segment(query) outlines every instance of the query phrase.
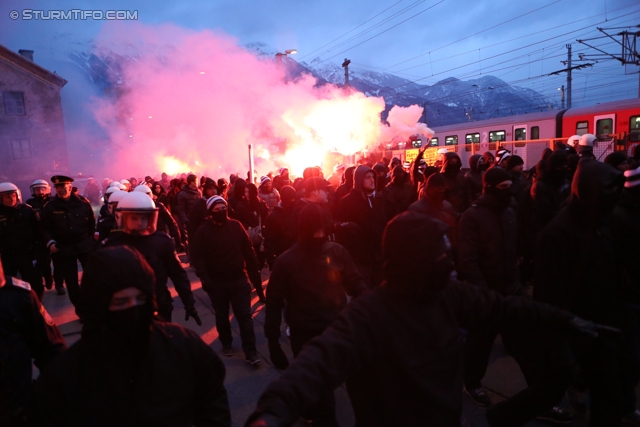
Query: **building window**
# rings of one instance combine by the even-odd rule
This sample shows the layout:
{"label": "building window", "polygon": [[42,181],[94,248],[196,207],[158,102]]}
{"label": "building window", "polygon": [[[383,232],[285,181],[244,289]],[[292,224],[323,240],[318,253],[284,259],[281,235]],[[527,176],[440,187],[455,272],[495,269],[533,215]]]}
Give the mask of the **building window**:
{"label": "building window", "polygon": [[24,97],[22,92],[4,92],[3,95],[5,110],[6,115],[10,115],[14,116],[19,115],[25,115]]}
{"label": "building window", "polygon": [[596,120],[596,136],[604,135],[608,135],[612,133],[613,120],[610,118],[606,119]]}
{"label": "building window", "polygon": [[438,146],[438,138],[436,137],[430,140],[429,146],[431,147]]}
{"label": "building window", "polygon": [[455,136],[447,136],[445,139],[445,146],[456,145],[458,144],[458,139],[457,135],[453,135]]}
{"label": "building window", "polygon": [[28,159],[32,158],[31,144],[29,139],[25,139],[21,140],[9,140],[12,152],[13,159],[15,160]]}
{"label": "building window", "polygon": [[531,140],[537,140],[540,138],[539,127],[540,126],[534,126],[532,127],[531,128]]}
{"label": "building window", "polygon": [[580,121],[582,122],[577,122],[576,127],[576,134],[581,136],[588,133],[588,122],[586,121]]}
{"label": "building window", "polygon": [[503,130],[499,131],[490,131],[489,134],[489,141],[492,142],[499,142],[506,141],[506,132]]}

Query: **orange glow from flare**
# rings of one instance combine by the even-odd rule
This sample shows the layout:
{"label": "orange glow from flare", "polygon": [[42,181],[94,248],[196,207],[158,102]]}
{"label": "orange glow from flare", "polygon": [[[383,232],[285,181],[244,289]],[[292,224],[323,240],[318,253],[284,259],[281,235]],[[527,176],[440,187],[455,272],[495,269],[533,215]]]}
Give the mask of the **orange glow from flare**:
{"label": "orange glow from flare", "polygon": [[172,156],[166,156],[158,155],[156,158],[156,162],[158,166],[160,171],[166,173],[170,176],[174,176],[179,173],[183,173],[190,170],[189,166],[184,162]]}

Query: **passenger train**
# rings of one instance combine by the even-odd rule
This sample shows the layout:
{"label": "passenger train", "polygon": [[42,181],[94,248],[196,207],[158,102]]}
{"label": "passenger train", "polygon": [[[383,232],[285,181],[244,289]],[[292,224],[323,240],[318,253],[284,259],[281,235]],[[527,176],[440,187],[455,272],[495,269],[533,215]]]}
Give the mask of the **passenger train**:
{"label": "passenger train", "polygon": [[473,154],[481,154],[487,151],[495,152],[502,147],[523,158],[526,168],[533,167],[540,159],[545,148],[554,149],[559,142],[565,143],[570,136],[590,133],[596,135],[598,140],[593,152],[599,160],[603,160],[610,152],[624,150],[631,156],[634,146],[640,143],[640,98],[604,103],[592,106],[518,115],[480,121],[472,121],[451,125],[431,128],[435,133],[431,139],[418,135],[405,142],[383,144],[380,148],[386,158],[399,157],[402,161],[414,159],[424,141],[429,144],[424,157],[429,164],[433,164],[439,146],[459,154],[463,167],[467,167],[469,158]]}

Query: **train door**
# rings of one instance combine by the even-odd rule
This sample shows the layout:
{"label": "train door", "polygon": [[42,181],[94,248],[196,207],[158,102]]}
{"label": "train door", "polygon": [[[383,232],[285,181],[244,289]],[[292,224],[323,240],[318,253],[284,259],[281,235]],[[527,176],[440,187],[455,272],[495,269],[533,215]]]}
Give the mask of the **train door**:
{"label": "train door", "polygon": [[594,116],[594,133],[597,138],[597,145],[594,149],[594,153],[597,158],[602,161],[607,155],[615,151],[616,114],[607,114],[605,115],[600,115]]}

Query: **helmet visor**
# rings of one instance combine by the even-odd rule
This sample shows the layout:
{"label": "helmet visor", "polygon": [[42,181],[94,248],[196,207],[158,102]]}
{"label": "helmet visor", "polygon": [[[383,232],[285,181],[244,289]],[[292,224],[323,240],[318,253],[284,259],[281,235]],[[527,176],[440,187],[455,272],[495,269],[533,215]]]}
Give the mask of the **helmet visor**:
{"label": "helmet visor", "polygon": [[116,218],[120,229],[129,234],[136,235],[146,235],[153,234],[157,228],[158,210],[122,210],[117,213]]}

